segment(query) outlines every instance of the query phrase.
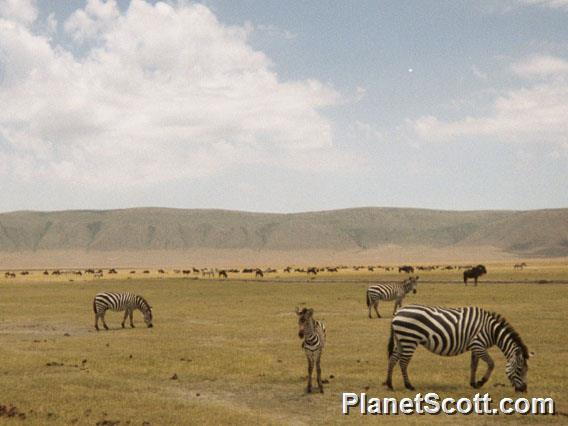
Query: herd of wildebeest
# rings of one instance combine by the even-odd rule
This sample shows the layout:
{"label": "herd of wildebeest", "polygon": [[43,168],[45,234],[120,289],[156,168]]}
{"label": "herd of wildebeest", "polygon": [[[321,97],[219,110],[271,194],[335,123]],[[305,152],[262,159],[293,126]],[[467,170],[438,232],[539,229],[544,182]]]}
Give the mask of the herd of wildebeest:
{"label": "herd of wildebeest", "polygon": [[[310,267],[294,267],[288,266],[282,269],[281,273],[303,273],[313,277],[322,272],[335,273],[350,271],[361,271],[374,272],[379,271],[405,273],[411,274],[417,271],[458,270],[464,270],[464,283],[467,283],[467,278],[475,278],[475,273],[469,277],[467,271],[482,267],[481,271],[485,270],[484,265],[443,265],[413,266],[409,265],[395,266],[372,265],[362,266],[364,265],[352,266],[342,265],[338,266]],[[227,278],[232,274],[250,274],[258,279],[270,274],[279,273],[278,269],[268,267],[263,269],[259,267],[238,269],[234,268],[227,269],[223,268],[198,268],[192,267],[187,269],[174,269],[170,271],[175,275],[179,275],[206,278],[216,278],[223,279]],[[84,270],[74,269],[58,269],[38,271],[23,270],[18,272],[8,271],[4,273],[4,278],[15,278],[19,276],[29,276],[35,273],[47,276],[91,276],[95,278],[101,278],[106,275],[119,274],[116,268],[103,269],[99,268],[89,268]],[[133,270],[128,271],[129,275],[140,274],[152,274],[151,270],[145,269],[141,271]],[[514,269],[522,269],[527,266],[525,262],[514,265]],[[166,269],[157,269],[156,273],[165,275],[169,273]]]}

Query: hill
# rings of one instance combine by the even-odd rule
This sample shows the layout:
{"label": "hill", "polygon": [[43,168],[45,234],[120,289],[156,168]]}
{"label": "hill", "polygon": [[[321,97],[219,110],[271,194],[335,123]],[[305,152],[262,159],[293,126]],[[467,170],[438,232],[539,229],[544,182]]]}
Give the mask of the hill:
{"label": "hill", "polygon": [[316,212],[285,214],[256,213],[220,210],[198,210],[155,208],[134,208],[120,210],[40,212],[23,211],[0,214],[0,252],[5,254],[73,251],[89,253],[120,252],[208,251],[295,252],[324,251],[329,253],[350,252],[364,252],[389,248],[408,250],[415,248],[460,252],[468,249],[485,247],[504,255],[532,257],[537,256],[568,256],[568,209],[525,211],[473,211],[467,212],[398,208],[361,208]]}

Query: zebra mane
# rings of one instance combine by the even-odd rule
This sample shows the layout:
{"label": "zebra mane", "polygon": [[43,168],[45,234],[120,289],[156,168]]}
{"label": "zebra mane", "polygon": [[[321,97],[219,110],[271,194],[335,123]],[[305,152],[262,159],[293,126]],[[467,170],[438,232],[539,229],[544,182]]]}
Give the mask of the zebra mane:
{"label": "zebra mane", "polygon": [[150,312],[151,312],[151,307],[147,301],[146,301],[144,297],[140,296],[138,296],[138,297],[140,301],[141,306],[142,306]]}
{"label": "zebra mane", "polygon": [[529,352],[527,347],[522,340],[519,334],[507,320],[501,315],[495,312],[491,312],[491,316],[504,327],[505,331],[516,344],[520,349],[522,354],[525,359],[529,359]]}

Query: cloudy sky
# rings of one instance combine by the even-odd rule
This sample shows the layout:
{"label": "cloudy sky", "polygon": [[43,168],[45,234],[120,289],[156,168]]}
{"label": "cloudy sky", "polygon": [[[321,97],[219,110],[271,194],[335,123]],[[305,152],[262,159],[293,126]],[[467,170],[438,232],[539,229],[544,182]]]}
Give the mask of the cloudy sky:
{"label": "cloudy sky", "polygon": [[444,209],[527,209],[568,207],[568,0],[400,1],[321,2],[248,0],[207,0],[201,3],[97,0],[80,1],[0,0],[0,211],[27,210],[95,209],[148,206],[287,212],[366,206],[393,206]]}

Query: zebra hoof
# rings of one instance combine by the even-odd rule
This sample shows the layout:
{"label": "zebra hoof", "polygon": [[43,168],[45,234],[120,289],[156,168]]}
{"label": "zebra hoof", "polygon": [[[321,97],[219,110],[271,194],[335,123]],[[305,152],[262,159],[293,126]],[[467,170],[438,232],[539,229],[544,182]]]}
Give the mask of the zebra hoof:
{"label": "zebra hoof", "polygon": [[306,390],[306,393],[312,393],[312,390],[309,386]]}
{"label": "zebra hoof", "polygon": [[413,391],[416,389],[410,384],[405,384],[406,389]]}
{"label": "zebra hoof", "polygon": [[324,390],[322,386],[319,390],[322,395],[324,392]]}
{"label": "zebra hoof", "polygon": [[487,381],[481,380],[476,383],[476,387],[475,388],[477,389],[482,387],[486,382]]}
{"label": "zebra hoof", "polygon": [[391,382],[386,381],[382,384],[385,386],[389,389],[392,390],[394,390]]}
{"label": "zebra hoof", "polygon": [[471,382],[470,385],[472,388],[477,389],[479,387],[477,383],[475,382]]}
{"label": "zebra hoof", "polygon": [[125,324],[124,323],[120,325],[122,325],[122,328],[125,328]]}

